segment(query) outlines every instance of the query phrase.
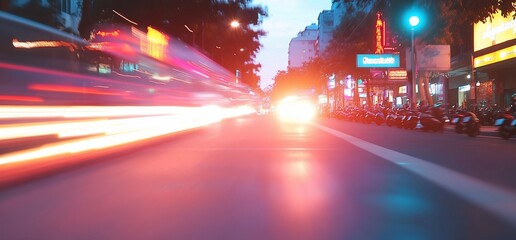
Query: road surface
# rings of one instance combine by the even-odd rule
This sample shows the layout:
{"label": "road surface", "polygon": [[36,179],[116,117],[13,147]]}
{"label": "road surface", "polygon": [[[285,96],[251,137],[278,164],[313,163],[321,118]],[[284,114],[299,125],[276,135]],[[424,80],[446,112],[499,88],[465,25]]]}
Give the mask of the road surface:
{"label": "road surface", "polygon": [[0,239],[429,239],[513,239],[516,234],[516,142],[483,136],[472,138],[450,132],[430,133],[328,119],[320,119],[308,124],[281,122],[272,115],[247,117],[223,121],[197,130],[169,137],[138,148],[93,159],[89,162],[0,190]]}

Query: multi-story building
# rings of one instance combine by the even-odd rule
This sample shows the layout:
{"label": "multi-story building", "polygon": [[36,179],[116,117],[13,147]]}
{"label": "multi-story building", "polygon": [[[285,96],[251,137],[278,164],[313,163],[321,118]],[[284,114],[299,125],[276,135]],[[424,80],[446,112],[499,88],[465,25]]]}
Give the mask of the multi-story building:
{"label": "multi-story building", "polygon": [[77,35],[79,34],[78,27],[81,17],[81,8],[83,0],[9,0],[1,6],[7,10],[22,9],[26,7],[32,7],[37,6],[54,10],[55,14],[49,17],[54,24],[53,25],[61,30],[69,32]]}
{"label": "multi-story building", "polygon": [[298,33],[297,37],[291,39],[289,46],[289,51],[288,53],[289,59],[288,68],[295,68],[302,67],[304,63],[309,61],[316,56],[317,51],[316,48],[316,43],[319,29],[317,24],[313,23],[302,31]]}
{"label": "multi-story building", "polygon": [[327,48],[333,38],[333,33],[335,28],[334,25],[334,14],[332,10],[324,10],[319,14],[318,19],[319,28],[317,40],[317,55],[321,55]]}

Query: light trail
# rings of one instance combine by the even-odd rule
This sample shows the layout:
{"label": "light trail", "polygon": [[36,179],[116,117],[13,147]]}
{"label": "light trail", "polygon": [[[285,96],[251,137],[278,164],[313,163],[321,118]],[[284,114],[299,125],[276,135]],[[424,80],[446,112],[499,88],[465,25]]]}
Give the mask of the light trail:
{"label": "light trail", "polygon": [[177,114],[186,113],[195,108],[189,107],[167,106],[56,106],[0,106],[0,119],[32,118],[51,118],[55,117],[72,118],[83,118],[88,117],[92,118],[101,117],[113,117],[136,116],[164,115],[169,114]]}
{"label": "light trail", "polygon": [[[79,153],[118,146],[200,127],[215,123],[224,119],[236,117],[254,113],[254,109],[249,107],[221,108],[217,106],[206,106],[202,107],[23,107],[19,108],[13,107],[3,107],[11,118],[35,116],[42,117],[54,117],[58,116],[67,117],[118,117],[125,116],[124,118],[110,119],[89,119],[49,122],[40,122],[8,125],[0,128],[1,133],[0,140],[10,140],[28,137],[55,134],[60,138],[77,137],[82,138],[71,140],[64,140],[39,147],[0,155],[0,167],[13,163],[32,161],[47,158]],[[30,108],[35,112],[24,112]],[[3,111],[2,115],[7,114]]]}

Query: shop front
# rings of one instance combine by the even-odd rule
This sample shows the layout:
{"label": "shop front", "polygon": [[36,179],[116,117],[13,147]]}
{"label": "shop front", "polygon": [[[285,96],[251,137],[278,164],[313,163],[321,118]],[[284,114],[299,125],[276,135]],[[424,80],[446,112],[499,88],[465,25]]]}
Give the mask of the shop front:
{"label": "shop front", "polygon": [[475,100],[475,103],[481,106],[495,106],[505,107],[511,105],[511,96],[516,93],[516,33],[513,26],[516,26],[516,20],[509,16],[505,18],[498,13],[493,16],[493,18],[485,23],[480,22],[474,25],[474,66],[475,78],[471,81],[470,86],[474,91],[470,91],[470,98]]}

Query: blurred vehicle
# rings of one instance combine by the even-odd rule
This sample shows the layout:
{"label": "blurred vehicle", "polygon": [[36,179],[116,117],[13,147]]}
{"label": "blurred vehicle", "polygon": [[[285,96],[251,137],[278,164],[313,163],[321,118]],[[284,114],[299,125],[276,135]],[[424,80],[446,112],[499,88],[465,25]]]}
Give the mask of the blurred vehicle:
{"label": "blurred vehicle", "polygon": [[314,101],[308,97],[300,96],[288,96],[278,102],[277,107],[277,113],[281,120],[292,122],[308,122],[314,119],[317,113],[316,106]]}
{"label": "blurred vehicle", "polygon": [[257,99],[248,86],[235,82],[236,76],[189,46],[150,27],[144,28],[120,24],[109,24],[98,25],[88,41],[38,23],[27,20],[4,12],[0,12],[0,75],[0,104],[5,105],[194,105],[198,106],[211,104],[228,105],[255,104]]}

